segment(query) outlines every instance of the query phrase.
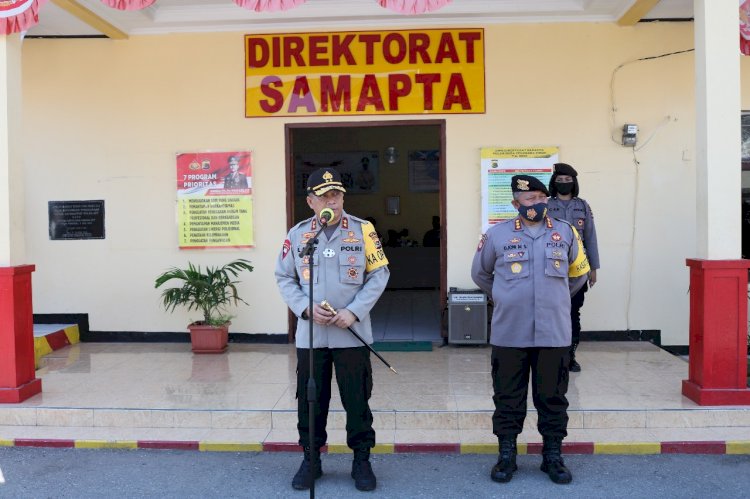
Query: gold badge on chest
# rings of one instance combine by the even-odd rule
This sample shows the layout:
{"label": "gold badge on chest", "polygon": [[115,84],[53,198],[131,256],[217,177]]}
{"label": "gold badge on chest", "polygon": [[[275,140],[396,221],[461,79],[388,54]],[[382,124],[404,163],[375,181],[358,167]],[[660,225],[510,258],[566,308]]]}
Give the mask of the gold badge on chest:
{"label": "gold badge on chest", "polygon": [[343,242],[350,243],[356,243],[361,241],[362,240],[356,238],[354,232],[352,231],[348,231],[347,237],[343,238]]}

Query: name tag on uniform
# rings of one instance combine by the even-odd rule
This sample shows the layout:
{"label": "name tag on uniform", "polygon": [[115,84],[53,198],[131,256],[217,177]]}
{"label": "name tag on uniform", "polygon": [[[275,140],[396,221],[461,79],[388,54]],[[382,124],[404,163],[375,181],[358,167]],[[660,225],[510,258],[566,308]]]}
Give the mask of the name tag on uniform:
{"label": "name tag on uniform", "polygon": [[326,248],[323,252],[323,256],[326,258],[332,258],[335,256],[336,252],[331,248]]}

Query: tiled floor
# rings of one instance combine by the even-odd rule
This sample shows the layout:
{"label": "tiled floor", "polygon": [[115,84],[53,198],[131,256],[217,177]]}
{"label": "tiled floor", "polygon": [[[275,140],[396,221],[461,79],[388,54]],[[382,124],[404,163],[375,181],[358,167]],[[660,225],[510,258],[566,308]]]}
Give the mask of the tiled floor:
{"label": "tiled floor", "polygon": [[375,341],[441,341],[440,332],[440,317],[439,290],[386,290],[383,294],[374,308],[371,315],[373,330],[373,337]]}
{"label": "tiled floor", "polygon": [[[43,392],[20,404],[0,404],[0,440],[22,438],[180,440],[224,442],[296,442],[295,353],[292,345],[231,344],[227,353],[218,355],[194,355],[188,344],[82,343],[49,353],[37,375],[43,380]],[[583,342],[578,353],[584,372],[571,375],[569,442],[657,442],[667,440],[750,440],[750,407],[701,407],[681,395],[681,381],[687,377],[688,363],[650,344],[639,342]],[[400,372],[397,376],[373,357],[375,387],[371,402],[379,443],[440,443],[491,444],[497,441],[491,432],[492,402],[488,346],[436,345],[432,352],[383,352],[383,356]],[[345,443],[345,418],[338,395],[334,395],[329,420],[329,444]],[[531,409],[520,441],[537,442],[541,440],[535,428],[536,413]]]}

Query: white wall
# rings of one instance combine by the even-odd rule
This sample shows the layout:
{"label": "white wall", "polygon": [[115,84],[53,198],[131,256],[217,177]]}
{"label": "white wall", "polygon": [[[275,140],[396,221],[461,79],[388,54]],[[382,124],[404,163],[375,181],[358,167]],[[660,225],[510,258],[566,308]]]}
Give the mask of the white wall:
{"label": "white wall", "polygon": [[[239,309],[232,331],[285,334],[287,315],[273,280],[273,265],[285,234],[284,123],[336,121],[352,118],[244,118],[243,33],[135,37],[126,41],[99,40],[27,40],[23,41],[27,255],[38,268],[34,275],[35,313],[89,313],[92,331],[183,331],[189,315],[163,313],[152,280],[162,269],[188,261],[215,264],[237,257],[248,257],[257,267],[240,289],[252,306]],[[695,137],[693,53],[627,65],[617,73],[615,89],[618,110],[615,125],[638,123],[641,142],[654,135],[636,154],[640,165],[636,169],[632,150],[613,142],[610,109],[610,80],[615,67],[627,61],[693,47],[692,23],[644,23],[627,29],[608,24],[486,25],[487,112],[483,115],[424,116],[447,120],[448,285],[470,287],[469,267],[481,229],[479,149],[484,146],[560,145],[560,159],[577,167],[582,196],[592,204],[596,217],[602,266],[597,286],[588,294],[583,312],[584,330],[660,329],[664,344],[688,344],[688,271],[684,259],[695,256]],[[182,151],[251,148],[254,155],[255,248],[247,251],[178,251],[175,217],[175,152]],[[49,200],[106,199],[107,237],[104,241],[49,241],[47,234],[47,204]],[[750,92],[743,88],[744,108],[750,107]],[[409,116],[371,119],[415,119]]]}

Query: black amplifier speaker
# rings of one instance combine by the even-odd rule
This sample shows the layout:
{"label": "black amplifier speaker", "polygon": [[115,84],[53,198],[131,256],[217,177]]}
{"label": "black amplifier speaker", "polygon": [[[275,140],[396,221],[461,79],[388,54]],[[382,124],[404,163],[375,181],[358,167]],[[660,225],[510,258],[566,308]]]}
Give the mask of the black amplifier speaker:
{"label": "black amplifier speaker", "polygon": [[480,289],[464,289],[450,288],[448,296],[448,313],[449,319],[448,342],[454,344],[484,344],[488,343],[487,328],[487,297]]}

